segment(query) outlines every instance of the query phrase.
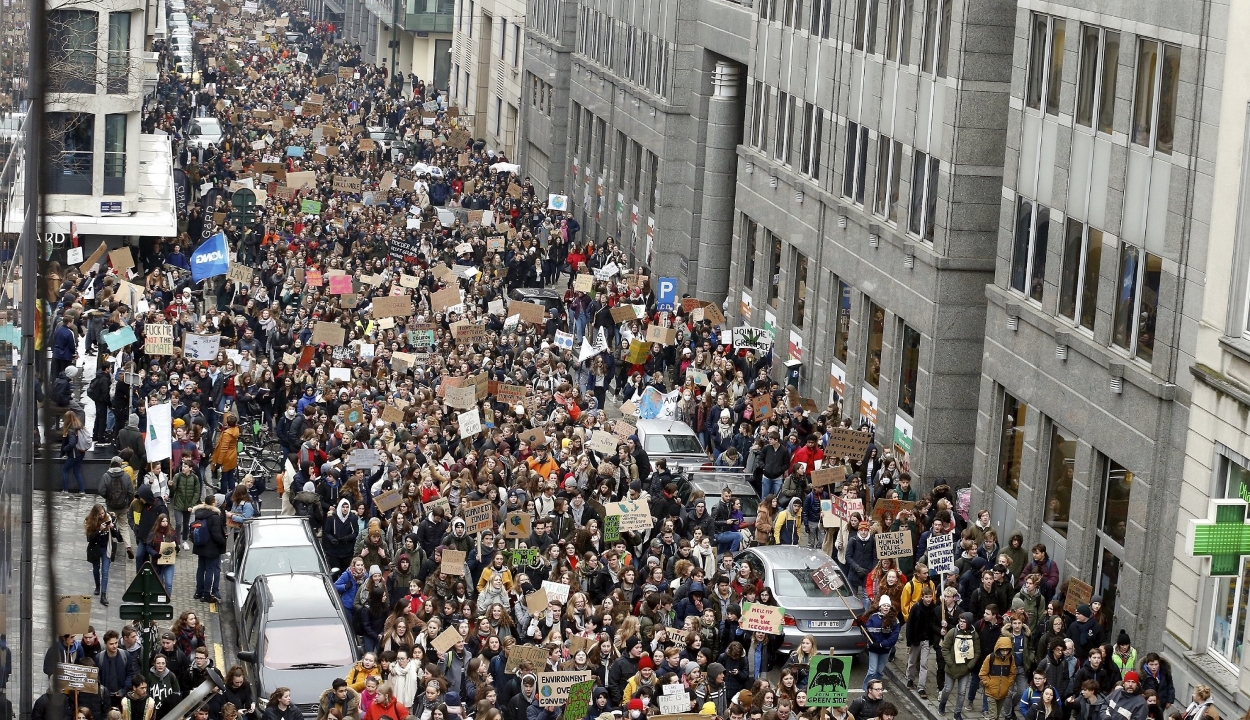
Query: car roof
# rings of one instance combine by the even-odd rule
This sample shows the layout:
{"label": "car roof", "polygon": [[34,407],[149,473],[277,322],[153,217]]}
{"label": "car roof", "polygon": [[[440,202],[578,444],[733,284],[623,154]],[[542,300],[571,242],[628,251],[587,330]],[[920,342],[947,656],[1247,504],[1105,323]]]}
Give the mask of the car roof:
{"label": "car roof", "polygon": [[307,521],[303,518],[295,517],[274,517],[272,518],[260,518],[250,521],[247,526],[248,532],[248,548],[301,546],[313,544],[309,534]]}
{"label": "car roof", "polygon": [[510,294],[517,296],[540,298],[563,299],[562,295],[559,291],[549,288],[524,288],[519,287],[512,288]]}
{"label": "car roof", "polygon": [[639,419],[635,425],[637,429],[647,434],[670,435],[696,435],[695,431],[687,424],[681,421],[672,420],[650,419]]}
{"label": "car roof", "polygon": [[752,485],[745,479],[745,475],[732,474],[696,473],[691,475],[690,481],[693,486],[704,491],[708,495],[714,494],[718,496],[722,488],[727,486],[736,495],[750,494],[754,495],[755,491]]}
{"label": "car roof", "polygon": [[833,561],[831,557],[822,551],[789,545],[774,545],[750,548],[749,552],[755,553],[769,565],[775,568],[788,569],[798,568],[815,569]]}
{"label": "car roof", "polygon": [[338,599],[330,589],[327,581],[322,575],[314,573],[293,573],[266,575],[257,578],[252,593],[258,585],[263,587],[269,602],[265,612],[267,619],[271,621],[332,618],[338,616]]}

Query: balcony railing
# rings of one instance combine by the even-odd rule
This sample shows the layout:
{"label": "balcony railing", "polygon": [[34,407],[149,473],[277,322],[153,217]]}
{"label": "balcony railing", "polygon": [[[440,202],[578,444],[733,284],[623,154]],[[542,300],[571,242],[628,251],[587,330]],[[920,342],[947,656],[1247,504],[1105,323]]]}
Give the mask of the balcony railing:
{"label": "balcony railing", "polygon": [[79,194],[90,195],[92,190],[93,153],[88,151],[67,151],[50,157],[47,168],[48,192],[56,194]]}
{"label": "balcony railing", "polygon": [[406,31],[415,32],[427,32],[448,33],[452,32],[454,25],[454,0],[407,0],[403,26]]}

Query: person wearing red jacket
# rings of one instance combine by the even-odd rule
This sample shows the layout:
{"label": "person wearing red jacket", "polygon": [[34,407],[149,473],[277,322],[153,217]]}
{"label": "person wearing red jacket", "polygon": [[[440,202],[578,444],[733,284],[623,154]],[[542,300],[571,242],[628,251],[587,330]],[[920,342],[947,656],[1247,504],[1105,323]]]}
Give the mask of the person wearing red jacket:
{"label": "person wearing red jacket", "polygon": [[385,682],[379,685],[376,695],[365,714],[364,720],[380,720],[384,717],[388,717],[394,720],[406,719],[409,714],[408,709],[395,698],[391,685]]}
{"label": "person wearing red jacket", "polygon": [[809,476],[816,467],[815,462],[824,460],[824,451],[817,444],[818,437],[814,433],[808,435],[805,444],[794,452],[791,459],[790,472],[798,472],[797,465],[804,462],[804,469],[803,474]]}

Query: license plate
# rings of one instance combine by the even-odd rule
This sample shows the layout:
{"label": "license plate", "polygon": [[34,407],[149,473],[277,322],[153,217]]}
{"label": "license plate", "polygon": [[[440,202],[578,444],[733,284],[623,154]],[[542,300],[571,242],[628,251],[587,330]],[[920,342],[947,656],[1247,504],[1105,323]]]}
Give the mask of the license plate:
{"label": "license plate", "polygon": [[830,629],[838,627],[839,622],[834,620],[820,620],[816,621],[809,621],[809,626],[814,629]]}

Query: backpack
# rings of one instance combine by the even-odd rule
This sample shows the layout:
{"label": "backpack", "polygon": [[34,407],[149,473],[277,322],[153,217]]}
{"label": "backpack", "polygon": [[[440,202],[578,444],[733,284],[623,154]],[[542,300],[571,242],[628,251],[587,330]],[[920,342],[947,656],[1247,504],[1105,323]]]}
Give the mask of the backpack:
{"label": "backpack", "polygon": [[84,427],[77,430],[75,445],[76,449],[81,452],[86,452],[91,448],[92,442],[90,433]]}
{"label": "backpack", "polygon": [[205,546],[211,541],[211,532],[208,526],[208,518],[196,518],[191,525],[191,539],[194,546]]}
{"label": "backpack", "polygon": [[106,472],[102,484],[102,490],[100,494],[104,496],[106,506],[110,511],[121,512],[127,510],[134,498],[134,491],[125,472],[121,471],[117,473]]}

